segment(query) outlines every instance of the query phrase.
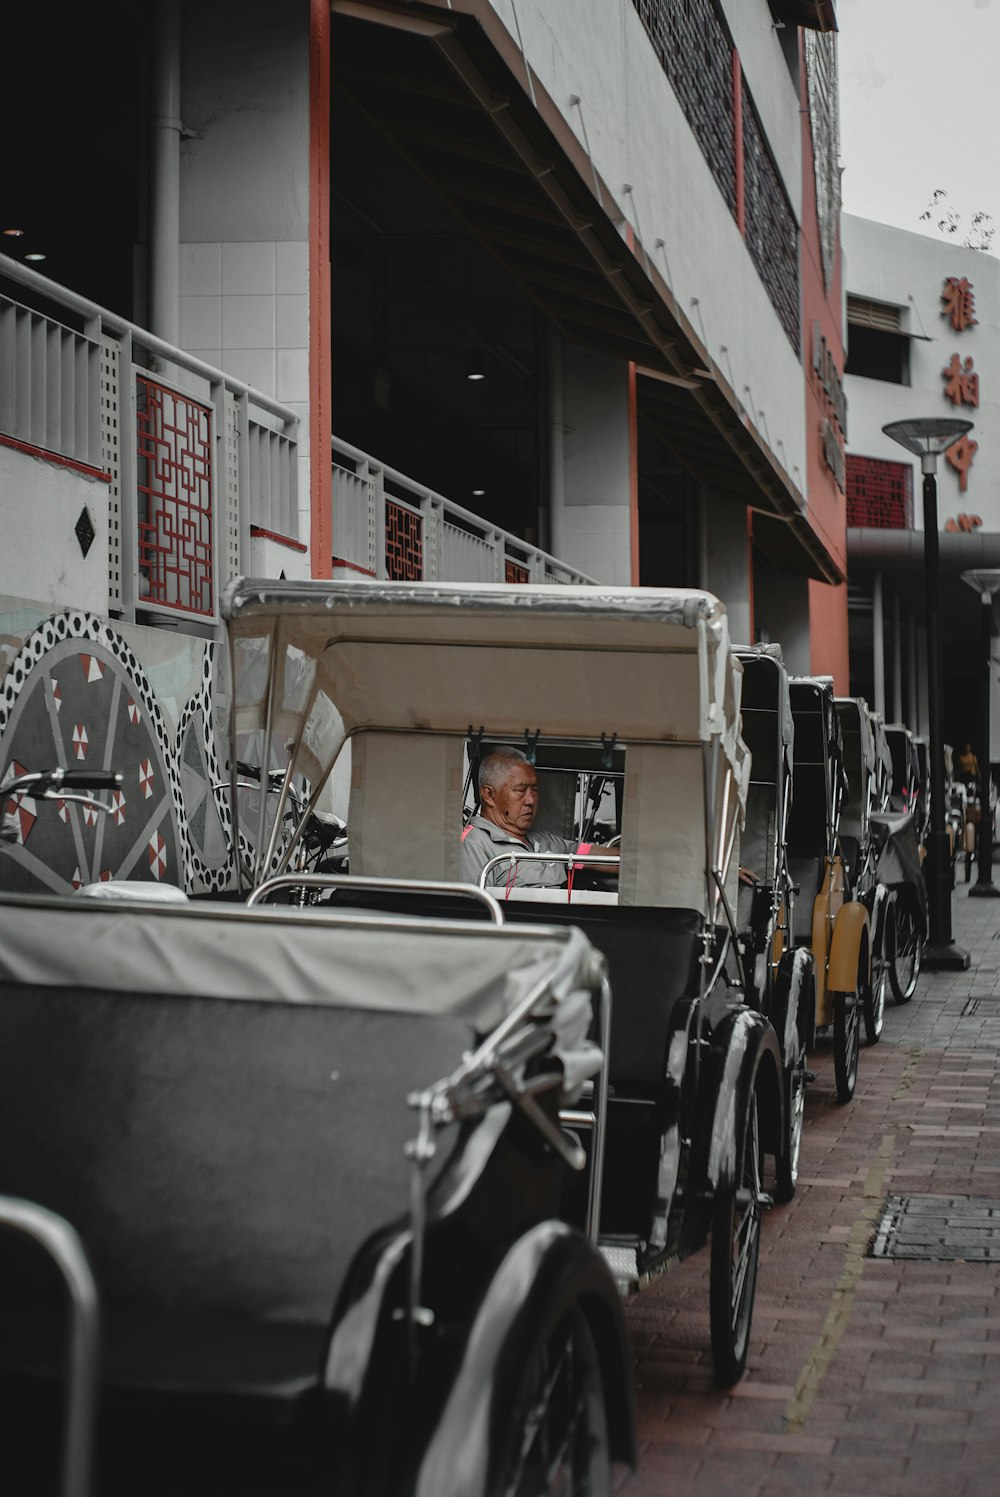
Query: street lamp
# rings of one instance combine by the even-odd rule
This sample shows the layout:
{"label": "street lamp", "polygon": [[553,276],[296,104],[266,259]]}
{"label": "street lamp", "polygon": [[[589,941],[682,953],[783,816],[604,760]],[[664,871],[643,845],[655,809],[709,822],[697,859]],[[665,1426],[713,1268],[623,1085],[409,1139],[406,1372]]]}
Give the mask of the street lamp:
{"label": "street lamp", "polygon": [[990,746],[992,600],[995,593],[1000,590],[1000,569],[977,569],[963,572],[960,579],[980,594],[982,625],[982,642],[984,669],[983,728],[980,765],[980,816],[978,840],[978,877],[976,883],[969,887],[968,895],[979,897],[999,897],[1000,889],[992,882],[992,866],[993,844],[990,799],[991,779]]}
{"label": "street lamp", "polygon": [[936,466],[938,456],[972,428],[973,423],[965,419],[929,417],[892,422],[882,427],[883,433],[920,458],[923,479],[924,563],[926,607],[928,697],[930,737],[930,831],[927,851],[929,932],[923,955],[924,966],[930,969],[966,970],[970,964],[969,953],[954,943],[951,926],[950,862],[944,808],[945,787],[943,731],[942,664],[940,614],[939,534],[937,512]]}

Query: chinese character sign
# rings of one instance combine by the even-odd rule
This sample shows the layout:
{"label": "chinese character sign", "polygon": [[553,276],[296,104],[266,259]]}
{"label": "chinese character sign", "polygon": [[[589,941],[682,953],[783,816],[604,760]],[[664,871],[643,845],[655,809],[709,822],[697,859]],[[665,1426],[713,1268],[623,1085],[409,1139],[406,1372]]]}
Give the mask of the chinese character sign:
{"label": "chinese character sign", "polygon": [[979,376],[974,371],[974,360],[968,356],[963,363],[959,355],[954,353],[948,365],[942,371],[942,376],[945,380],[945,395],[956,405],[963,404],[975,407],[979,407]]}
{"label": "chinese character sign", "polygon": [[945,456],[947,461],[957,472],[959,476],[959,487],[961,492],[966,492],[968,484],[968,474],[973,464],[975,455],[978,450],[978,443],[972,440],[966,434],[945,451]]}
{"label": "chinese character sign", "polygon": [[944,304],[941,315],[948,317],[954,331],[962,331],[978,323],[975,313],[975,301],[972,283],[965,277],[947,277],[940,297]]}

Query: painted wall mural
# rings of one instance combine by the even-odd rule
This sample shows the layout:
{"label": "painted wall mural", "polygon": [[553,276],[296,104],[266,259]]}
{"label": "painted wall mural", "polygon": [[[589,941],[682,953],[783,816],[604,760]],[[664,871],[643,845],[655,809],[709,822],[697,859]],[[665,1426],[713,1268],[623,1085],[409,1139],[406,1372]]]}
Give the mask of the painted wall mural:
{"label": "painted wall mural", "polygon": [[[226,775],[227,764],[225,660],[214,643],[171,630],[122,625],[83,611],[65,610],[48,614],[30,604],[0,598],[0,808],[11,839],[0,841],[0,888],[65,893],[93,882],[122,879],[176,884],[190,893],[215,893],[233,885],[234,872]],[[70,803],[1,794],[17,773],[58,767],[95,767],[121,771],[124,780],[107,813]]]}

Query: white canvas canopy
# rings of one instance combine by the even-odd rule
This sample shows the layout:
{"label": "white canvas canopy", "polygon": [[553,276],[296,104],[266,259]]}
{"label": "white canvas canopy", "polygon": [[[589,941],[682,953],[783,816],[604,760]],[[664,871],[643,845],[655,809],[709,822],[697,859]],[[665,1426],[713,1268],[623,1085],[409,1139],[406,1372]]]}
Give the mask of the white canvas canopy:
{"label": "white canvas canopy", "polygon": [[[660,902],[703,906],[706,855],[705,798],[712,800],[713,857],[728,851],[745,796],[746,756],[739,730],[740,668],[731,653],[724,605],[705,591],[618,588],[345,582],[280,583],[239,580],[229,586],[221,607],[229,629],[234,685],[234,732],[259,733],[292,747],[291,771],[306,774],[315,789],[346,740],[354,741],[350,817],[352,871],[429,878],[456,877],[463,746],[469,731],[518,744],[530,739],[608,741],[629,745],[634,781],[631,812],[627,785],[623,840],[640,837],[650,816],[683,850],[684,878],[677,872],[677,846],[658,848]],[[637,902],[650,896],[642,870],[653,867],[648,856],[639,860],[629,896]],[[723,770],[706,789],[704,752],[711,747]],[[627,859],[622,860],[623,889],[628,885]]]}

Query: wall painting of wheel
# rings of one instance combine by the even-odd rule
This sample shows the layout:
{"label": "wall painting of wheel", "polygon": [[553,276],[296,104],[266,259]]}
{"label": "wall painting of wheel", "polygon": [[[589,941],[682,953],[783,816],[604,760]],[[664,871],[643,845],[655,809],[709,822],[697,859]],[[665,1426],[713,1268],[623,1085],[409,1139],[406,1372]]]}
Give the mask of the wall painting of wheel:
{"label": "wall painting of wheel", "polygon": [[0,695],[0,789],[19,773],[54,767],[115,769],[124,775],[120,789],[95,798],[111,805],[108,812],[61,801],[7,796],[0,799],[5,825],[14,836],[0,843],[0,888],[65,893],[91,882],[124,879],[185,884],[186,851],[173,806],[180,803],[180,791],[161,714],[136,656],[118,633],[88,615],[56,615],[29,637],[5,676]]}

